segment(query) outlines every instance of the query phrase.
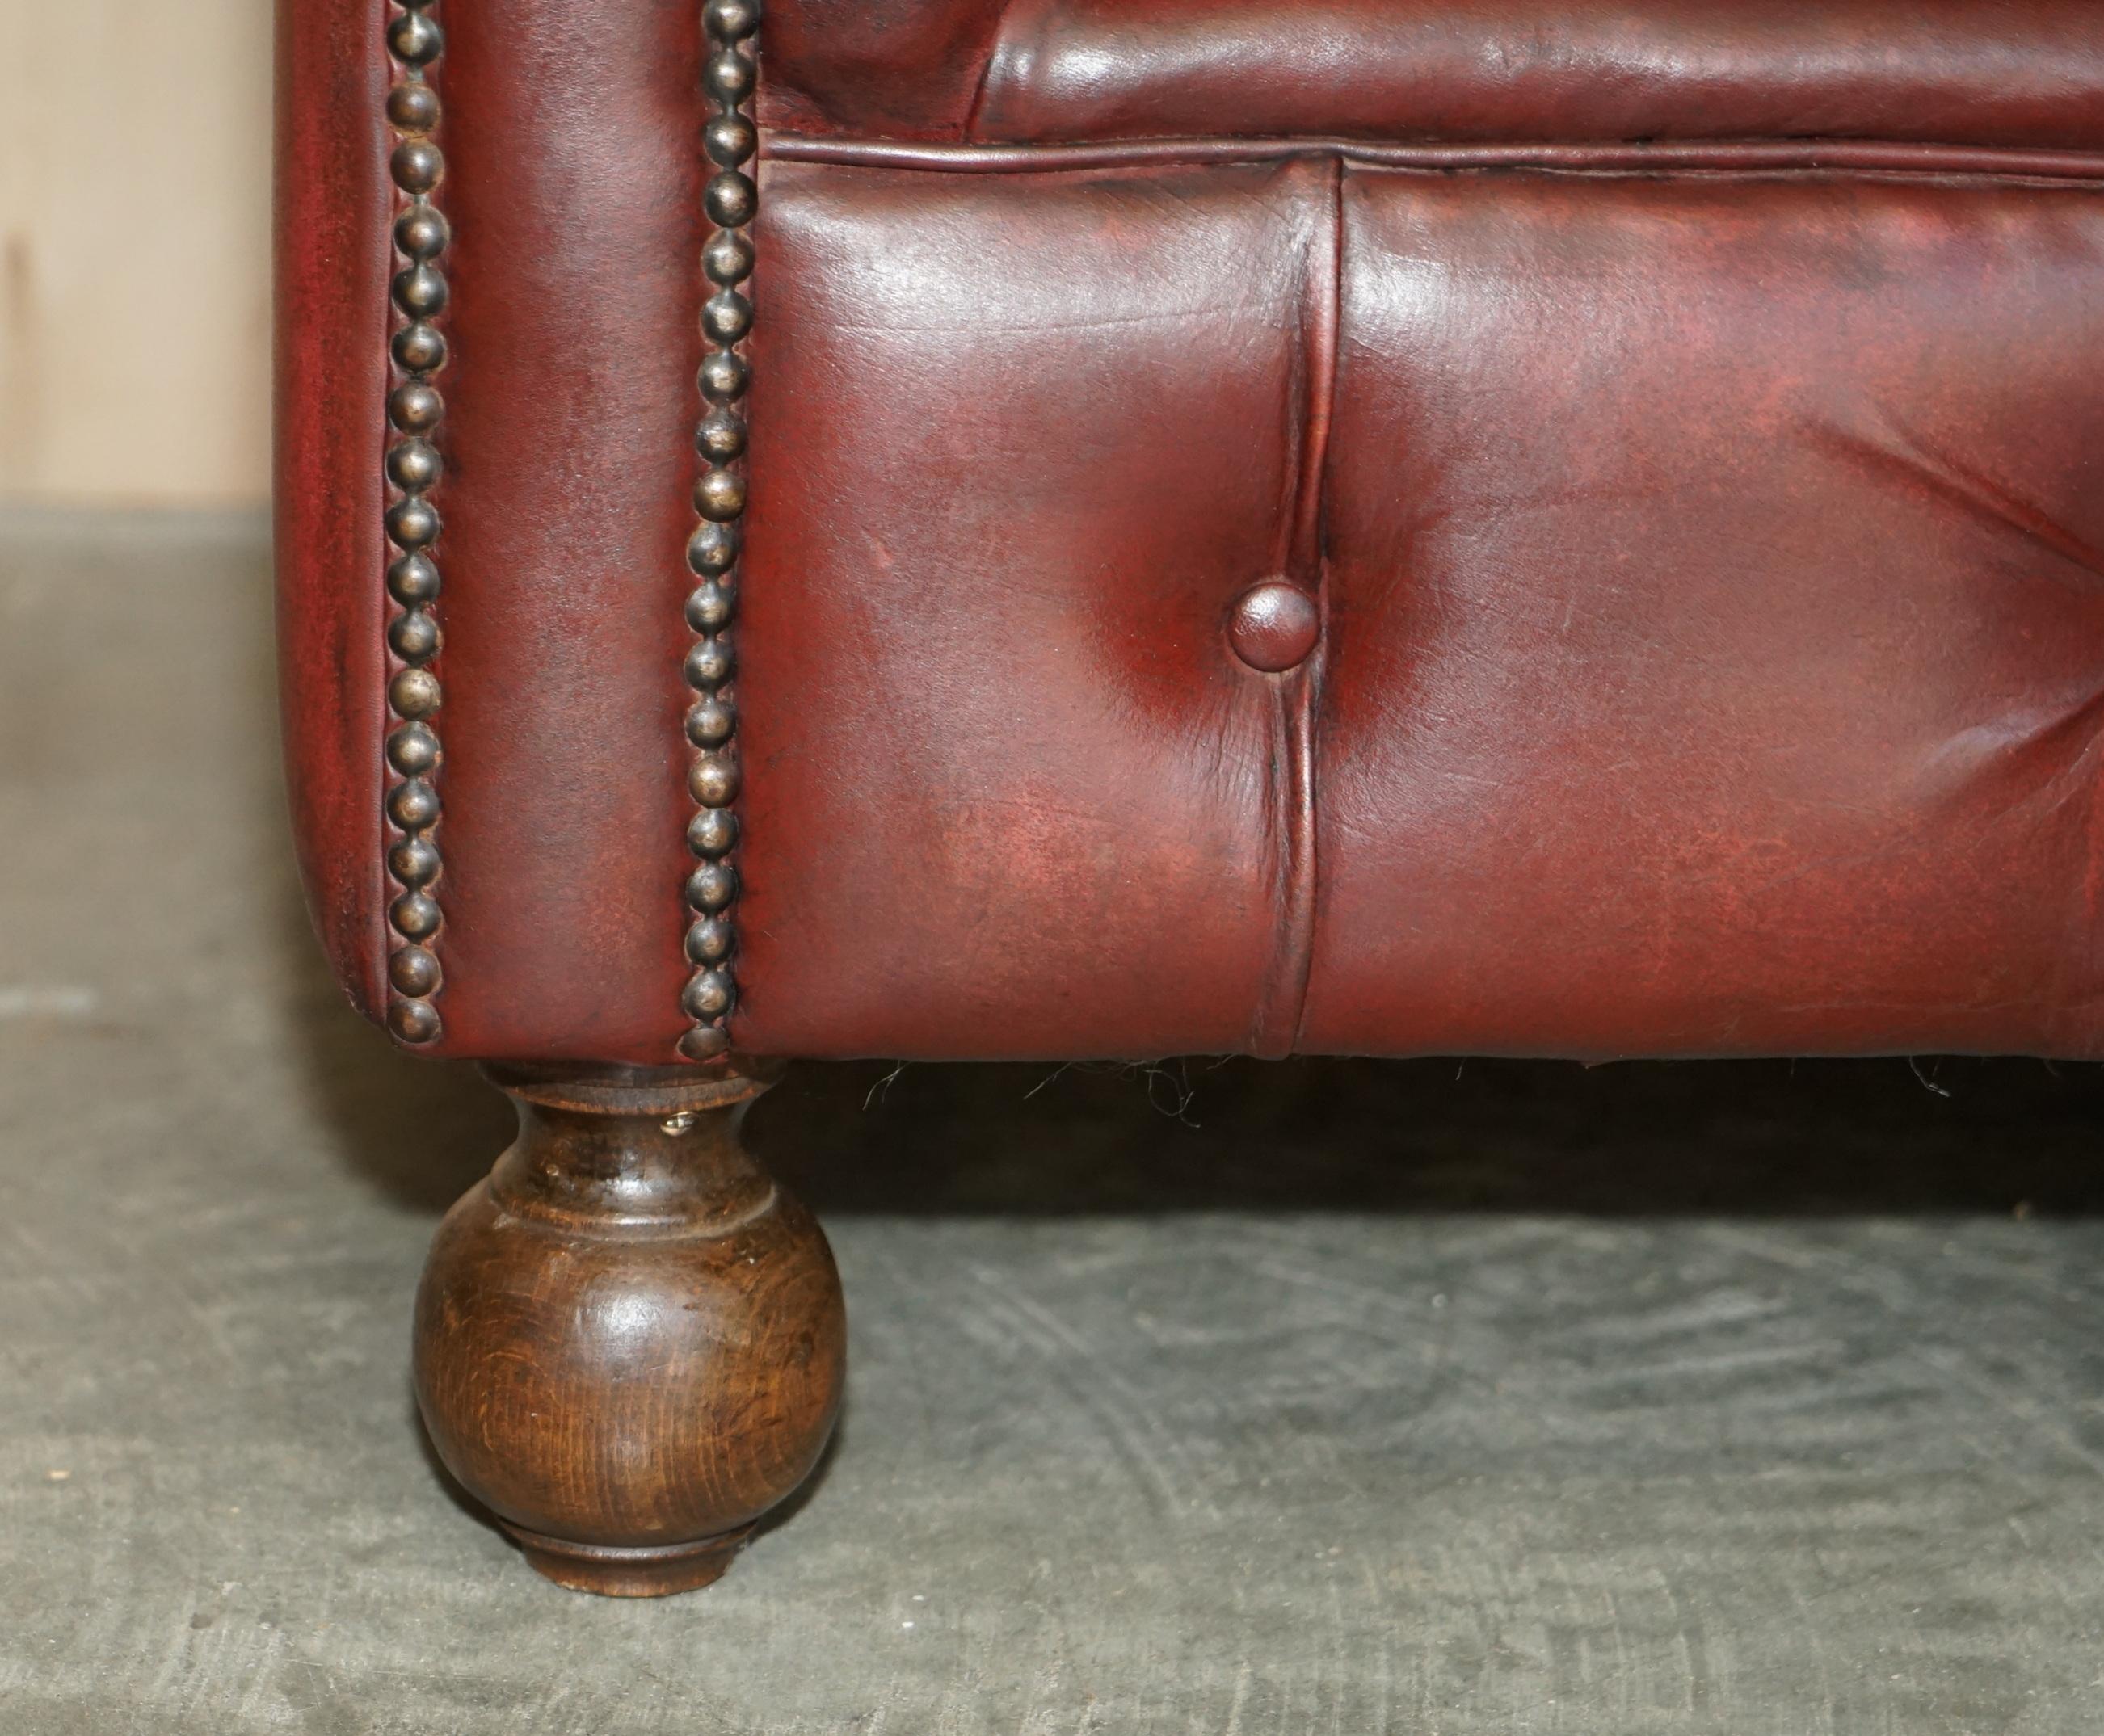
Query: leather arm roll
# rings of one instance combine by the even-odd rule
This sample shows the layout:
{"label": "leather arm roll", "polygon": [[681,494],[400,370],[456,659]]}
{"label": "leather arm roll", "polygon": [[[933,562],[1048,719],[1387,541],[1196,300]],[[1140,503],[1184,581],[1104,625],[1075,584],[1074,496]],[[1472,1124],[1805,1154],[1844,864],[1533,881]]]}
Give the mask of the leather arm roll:
{"label": "leather arm roll", "polygon": [[[671,1061],[682,1030],[685,777],[685,543],[693,527],[706,165],[701,8],[691,0],[519,0],[499,10],[442,1],[421,10],[389,0],[281,0],[279,23],[277,574],[282,698],[295,830],[315,921],[347,992],[376,1020],[389,1016],[402,828],[390,745],[405,720],[390,705],[408,648],[440,697],[425,722],[439,747],[417,777],[437,811],[419,834],[444,866],[421,884],[444,922],[421,946],[443,970],[442,1025],[424,1052],[483,1058]],[[403,367],[403,216],[421,181],[405,141],[443,154],[426,199],[444,225],[431,267],[444,300],[423,323],[440,334],[444,360],[426,373]],[[430,599],[417,606],[439,629],[428,652],[401,636],[399,473],[389,453],[412,434],[433,453]],[[433,121],[391,105],[404,84],[426,91]],[[427,42],[403,35],[403,20],[423,20]]]}

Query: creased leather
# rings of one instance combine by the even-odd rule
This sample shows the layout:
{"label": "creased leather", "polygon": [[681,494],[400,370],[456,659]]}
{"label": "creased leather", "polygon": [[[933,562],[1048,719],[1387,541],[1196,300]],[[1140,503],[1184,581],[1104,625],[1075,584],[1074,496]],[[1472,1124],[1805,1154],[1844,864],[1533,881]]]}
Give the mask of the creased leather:
{"label": "creased leather", "polygon": [[765,29],[765,70],[758,98],[758,116],[764,127],[830,130],[840,126],[903,137],[956,136],[961,133],[988,65],[1001,15],[996,0],[797,0],[769,7]]}
{"label": "creased leather", "polygon": [[[1270,682],[1273,708],[1273,801],[1278,849],[1275,863],[1277,919],[1268,968],[1246,1046],[1254,1054],[1278,1059],[1293,1052],[1312,965],[1318,873],[1315,735],[1327,664],[1325,642],[1319,634],[1309,654]],[[1343,163],[1323,165],[1325,210],[1301,277],[1301,303],[1295,326],[1293,492],[1285,511],[1286,557],[1278,576],[1314,600],[1319,619],[1326,598],[1326,486],[1337,378],[1341,302]]]}

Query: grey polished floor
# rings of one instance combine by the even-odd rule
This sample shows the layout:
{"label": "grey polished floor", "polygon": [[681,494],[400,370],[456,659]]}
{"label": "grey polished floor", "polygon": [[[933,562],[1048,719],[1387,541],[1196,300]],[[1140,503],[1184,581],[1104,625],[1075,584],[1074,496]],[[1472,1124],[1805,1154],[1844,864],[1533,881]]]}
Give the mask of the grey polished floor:
{"label": "grey polished floor", "polygon": [[710,1592],[646,1605],[558,1592],[448,1493],[423,1448],[405,1382],[408,1302],[433,1222],[506,1137],[502,1103],[470,1073],[404,1061],[341,1008],[304,934],[276,795],[264,550],[254,524],[15,518],[0,527],[0,1734],[239,1736],[239,1733],[1727,1733],[1733,1736],[2104,1731],[2104,1092],[2092,1070],[2014,1062],[1646,1067],[1195,1064],[1152,1072],[805,1066],[755,1113],[755,1142],[827,1217],[851,1298],[854,1373],[844,1432],[809,1498]]}

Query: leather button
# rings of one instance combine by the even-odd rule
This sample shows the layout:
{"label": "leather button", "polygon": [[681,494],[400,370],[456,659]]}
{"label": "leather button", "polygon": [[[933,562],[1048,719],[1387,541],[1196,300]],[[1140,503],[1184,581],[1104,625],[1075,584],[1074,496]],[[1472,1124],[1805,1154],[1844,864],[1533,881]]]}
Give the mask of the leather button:
{"label": "leather button", "polygon": [[1240,659],[1254,670],[1268,673],[1285,672],[1304,661],[1315,648],[1320,632],[1319,612],[1315,599],[1302,589],[1282,579],[1259,582],[1244,594],[1237,605],[1228,631],[1231,647]]}

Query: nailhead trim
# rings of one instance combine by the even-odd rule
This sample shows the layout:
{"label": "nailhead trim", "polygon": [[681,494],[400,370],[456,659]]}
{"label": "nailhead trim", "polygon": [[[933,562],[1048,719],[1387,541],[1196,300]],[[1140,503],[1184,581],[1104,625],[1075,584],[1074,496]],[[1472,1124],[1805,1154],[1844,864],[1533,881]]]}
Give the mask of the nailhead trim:
{"label": "nailhead trim", "polygon": [[386,819],[393,835],[386,866],[399,889],[388,912],[394,942],[389,959],[388,1028],[404,1044],[426,1045],[440,1036],[443,1024],[435,1001],[443,975],[434,946],[443,919],[434,890],[443,868],[435,831],[441,808],[435,777],[444,759],[434,719],[444,697],[432,665],[443,640],[434,608],[442,583],[434,549],[442,526],[429,497],[443,467],[432,439],[444,416],[444,401],[431,380],[445,362],[446,340],[435,322],[447,304],[448,282],[436,264],[450,239],[446,222],[432,197],[444,174],[444,158],[432,137],[441,118],[439,97],[426,73],[444,47],[443,32],[430,16],[435,0],[403,0],[391,10],[386,35],[397,77],[386,100],[386,116],[398,138],[389,162],[397,194],[393,234],[399,265],[391,283],[393,376],[386,408],[390,432],[384,465],[390,497],[384,526],[394,550],[386,578],[395,608],[386,630],[392,668],[387,698],[395,720],[385,744],[391,778],[385,799]]}
{"label": "nailhead trim", "polygon": [[742,523],[747,501],[745,398],[750,373],[741,348],[751,329],[754,309],[741,287],[752,270],[755,255],[750,229],[758,205],[755,182],[742,169],[756,151],[757,132],[744,107],[755,87],[757,69],[750,45],[761,20],[759,0],[707,0],[702,9],[707,51],[702,82],[715,106],[702,143],[716,170],[705,191],[705,210],[716,228],[703,250],[701,265],[712,289],[701,311],[702,332],[709,347],[697,382],[706,407],[695,438],[704,466],[693,493],[699,522],[688,544],[687,562],[698,582],[687,599],[686,620],[695,636],[684,660],[684,678],[695,696],[686,717],[686,735],[697,753],[689,767],[689,790],[697,806],[686,832],[692,866],[684,887],[690,915],[684,952],[692,969],[680,1001],[691,1025],[680,1039],[679,1053],[691,1062],[716,1061],[730,1049],[728,1022],[738,995],[733,969],[738,824],[734,806],[739,784],[731,623],[735,612]]}

